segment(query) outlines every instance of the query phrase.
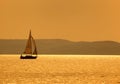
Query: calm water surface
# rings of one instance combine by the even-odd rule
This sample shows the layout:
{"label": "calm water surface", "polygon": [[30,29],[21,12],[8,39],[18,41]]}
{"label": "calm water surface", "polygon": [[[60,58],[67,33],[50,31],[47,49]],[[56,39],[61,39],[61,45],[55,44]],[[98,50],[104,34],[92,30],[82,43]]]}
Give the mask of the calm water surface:
{"label": "calm water surface", "polygon": [[120,56],[108,55],[67,55],[40,55],[39,54],[38,59],[28,60],[19,59],[20,56],[18,55],[0,55],[0,84],[116,84],[120,83]]}

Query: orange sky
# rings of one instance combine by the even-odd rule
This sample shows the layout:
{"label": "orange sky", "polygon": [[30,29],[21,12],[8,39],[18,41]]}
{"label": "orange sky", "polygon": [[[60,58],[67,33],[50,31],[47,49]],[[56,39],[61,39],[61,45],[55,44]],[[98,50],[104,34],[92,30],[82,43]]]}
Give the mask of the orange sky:
{"label": "orange sky", "polygon": [[87,41],[106,40],[120,41],[120,0],[0,0],[0,39],[24,39],[28,37],[28,33],[30,28],[34,37],[34,38],[47,39],[57,39],[55,38],[62,39],[66,39],[74,41]]}

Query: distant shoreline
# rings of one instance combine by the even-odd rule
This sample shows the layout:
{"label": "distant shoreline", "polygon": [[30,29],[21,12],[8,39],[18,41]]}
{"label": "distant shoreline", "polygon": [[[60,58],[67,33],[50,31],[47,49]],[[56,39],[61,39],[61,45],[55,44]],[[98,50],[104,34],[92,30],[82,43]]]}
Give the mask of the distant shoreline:
{"label": "distant shoreline", "polygon": [[[59,55],[65,55],[63,54],[68,55],[120,55],[120,43],[113,41],[102,41],[86,42],[88,41],[73,42],[68,40],[60,39],[36,39],[36,43],[38,52],[38,54],[42,55],[46,54],[48,55],[52,54],[54,55],[58,54]],[[0,42],[0,54],[22,54],[20,53],[24,52],[25,47],[26,43],[27,40],[23,39],[11,39],[13,40],[9,39],[1,39]]]}

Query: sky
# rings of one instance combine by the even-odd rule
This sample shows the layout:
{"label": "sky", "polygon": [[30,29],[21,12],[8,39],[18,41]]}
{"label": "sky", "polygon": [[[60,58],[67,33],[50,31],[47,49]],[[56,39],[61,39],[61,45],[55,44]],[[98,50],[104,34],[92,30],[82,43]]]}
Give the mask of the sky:
{"label": "sky", "polygon": [[27,39],[28,37],[29,30],[31,29],[33,37],[36,39],[65,39],[73,41],[94,41],[109,40],[116,41],[120,42],[120,0],[0,0],[0,39]]}

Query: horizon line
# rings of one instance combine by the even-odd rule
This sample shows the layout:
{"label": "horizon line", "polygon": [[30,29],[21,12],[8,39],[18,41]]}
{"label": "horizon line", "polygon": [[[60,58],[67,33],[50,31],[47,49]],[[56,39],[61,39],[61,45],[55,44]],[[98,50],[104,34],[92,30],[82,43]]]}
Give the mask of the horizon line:
{"label": "horizon line", "polygon": [[[34,39],[37,40],[64,40],[74,42],[99,42],[103,41],[101,42],[105,41],[109,41],[116,42],[120,43],[119,41],[109,40],[99,40],[87,41],[81,41],[83,40],[79,41],[75,41],[66,39],[62,39],[57,38],[53,39]],[[10,39],[5,39],[7,38],[3,39],[4,38],[0,39],[1,40],[27,40],[27,38],[23,39],[12,39],[14,38]]]}

